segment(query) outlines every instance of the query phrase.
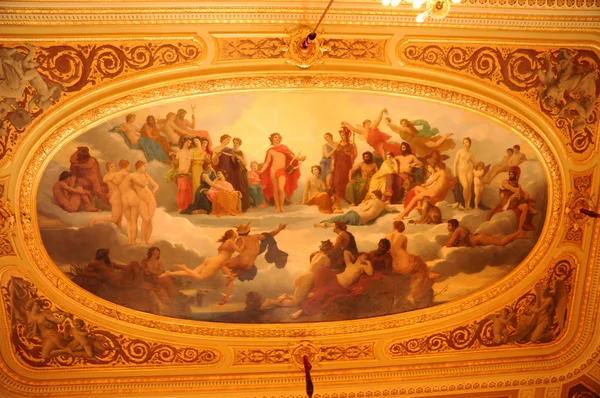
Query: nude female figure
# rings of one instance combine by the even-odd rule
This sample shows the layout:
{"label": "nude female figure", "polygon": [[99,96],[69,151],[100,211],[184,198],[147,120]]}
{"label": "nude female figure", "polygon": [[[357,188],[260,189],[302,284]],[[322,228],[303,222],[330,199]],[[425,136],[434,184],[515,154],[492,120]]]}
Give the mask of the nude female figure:
{"label": "nude female figure", "polygon": [[104,175],[103,180],[109,187],[109,203],[111,206],[111,217],[93,217],[87,225],[91,226],[98,222],[111,222],[116,224],[119,229],[121,229],[121,223],[123,214],[122,195],[119,186],[127,175],[129,174],[127,169],[122,169],[117,172],[115,164],[109,161],[106,165],[108,172]]}
{"label": "nude female figure", "polygon": [[139,146],[139,142],[140,136],[139,129],[134,123],[136,119],[136,114],[128,114],[126,117],[126,121],[119,126],[124,135],[126,136],[132,146]]}
{"label": "nude female figure", "polygon": [[471,140],[469,137],[464,137],[463,142],[464,148],[459,150],[456,154],[453,169],[454,175],[458,176],[459,181],[463,189],[463,196],[466,209],[472,209],[471,205],[473,182],[474,175],[473,174],[473,170],[476,163],[472,152],[470,152]]}
{"label": "nude female figure", "polygon": [[421,300],[426,292],[433,284],[433,279],[441,275],[430,271],[427,265],[419,255],[411,254],[407,252],[407,238],[403,233],[405,229],[405,224],[401,221],[394,221],[392,232],[385,237],[390,241],[391,245],[390,253],[392,257],[392,268],[394,273],[405,275],[410,275],[411,279],[410,284],[410,291],[406,299],[411,303],[416,304]]}
{"label": "nude female figure", "polygon": [[133,245],[138,244],[137,239],[137,222],[139,215],[140,199],[132,186],[132,175],[129,171],[131,165],[128,160],[121,160],[119,164],[121,171],[120,171],[124,176],[118,187],[121,194],[122,212],[127,221],[127,228],[128,244]]}
{"label": "nude female figure", "polygon": [[395,218],[395,221],[400,221],[412,211],[418,204],[424,198],[428,196],[432,198],[438,197],[443,190],[447,188],[448,182],[445,163],[437,163],[434,168],[435,173],[428,180],[430,185],[425,188],[421,187],[415,188],[415,195],[399,216]]}
{"label": "nude female figure", "polygon": [[[157,183],[146,173],[147,165],[144,161],[138,161],[136,164],[136,171],[130,175],[135,190],[140,200],[139,209],[139,213],[142,218],[141,232],[142,234],[142,243],[148,245],[150,244],[150,238],[153,226],[152,221],[156,208],[156,193],[159,187]],[[149,184],[153,190],[148,189]]]}
{"label": "nude female figure", "polygon": [[[219,269],[223,270],[225,261],[229,260],[235,252],[241,253],[245,247],[245,241],[241,239],[241,244],[238,246],[236,242],[238,235],[236,231],[232,230],[227,230],[223,236],[217,241],[221,243],[218,249],[218,253],[216,256],[208,257],[198,266],[193,270],[189,268],[184,264],[174,264],[174,267],[179,268],[181,271],[168,271],[160,275],[160,278],[168,276],[188,276],[200,281],[205,280],[214,275]],[[229,273],[229,269],[225,270]]]}

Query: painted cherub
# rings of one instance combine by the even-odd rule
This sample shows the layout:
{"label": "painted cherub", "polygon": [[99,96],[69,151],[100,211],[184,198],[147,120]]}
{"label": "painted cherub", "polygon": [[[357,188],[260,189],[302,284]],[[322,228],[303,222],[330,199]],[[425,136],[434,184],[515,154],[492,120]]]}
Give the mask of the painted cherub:
{"label": "painted cherub", "polygon": [[503,308],[498,314],[490,315],[486,319],[493,321],[493,339],[494,343],[499,344],[504,344],[508,342],[508,330],[507,326],[510,321],[514,318],[515,314],[507,308]]}
{"label": "painted cherub", "polygon": [[95,336],[89,333],[83,320],[79,319],[75,319],[72,323],[72,328],[68,328],[68,333],[72,336],[73,340],[67,346],[74,352],[78,352],[83,351],[88,359],[108,350],[114,350],[114,348],[109,347]]}
{"label": "painted cherub", "polygon": [[489,171],[490,165],[485,165],[483,161],[476,162],[475,168],[473,172],[474,180],[473,179],[474,187],[474,192],[475,196],[474,201],[474,205],[475,209],[478,209],[480,204],[485,183],[484,184],[483,178],[487,173]]}

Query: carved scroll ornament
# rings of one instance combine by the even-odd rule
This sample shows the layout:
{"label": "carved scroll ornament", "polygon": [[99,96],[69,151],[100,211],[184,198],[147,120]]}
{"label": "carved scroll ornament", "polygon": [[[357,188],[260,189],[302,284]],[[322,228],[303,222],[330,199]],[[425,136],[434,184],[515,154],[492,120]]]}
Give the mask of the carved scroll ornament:
{"label": "carved scroll ornament", "polygon": [[454,42],[435,44],[410,39],[400,44],[398,52],[401,61],[406,64],[438,69],[470,77],[486,83],[495,88],[500,87],[518,96],[525,102],[548,117],[560,133],[574,160],[584,161],[590,158],[596,150],[600,109],[600,56],[597,51],[582,48],[576,49],[568,49],[560,48],[544,50],[529,48],[524,45],[516,45],[499,47],[465,41],[458,45]]}
{"label": "carved scroll ornament", "polygon": [[546,343],[555,340],[565,333],[566,311],[573,292],[576,269],[573,258],[558,260],[545,278],[536,284],[535,288],[520,297],[495,314],[491,314],[483,319],[471,323],[465,326],[461,326],[428,336],[413,338],[408,340],[394,341],[388,346],[387,353],[393,357],[403,357],[409,355],[468,350],[506,346],[517,346]]}
{"label": "carved scroll ornament", "polygon": [[175,41],[163,40],[120,40],[114,43],[92,41],[73,44],[34,45],[30,43],[24,44],[3,44],[0,48],[0,165],[11,158],[31,123],[56,103],[79,91],[119,77],[153,69],[172,67],[188,63],[199,62],[205,55],[204,44],[196,39],[187,38]]}
{"label": "carved scroll ornament", "polygon": [[185,347],[150,341],[134,337],[119,335],[91,324],[70,313],[63,311],[41,295],[36,287],[26,280],[18,277],[12,277],[0,290],[10,331],[10,339],[15,353],[24,364],[37,368],[53,368],[103,366],[117,367],[134,365],[141,366],[179,365],[215,366],[222,360],[222,354],[214,348]]}

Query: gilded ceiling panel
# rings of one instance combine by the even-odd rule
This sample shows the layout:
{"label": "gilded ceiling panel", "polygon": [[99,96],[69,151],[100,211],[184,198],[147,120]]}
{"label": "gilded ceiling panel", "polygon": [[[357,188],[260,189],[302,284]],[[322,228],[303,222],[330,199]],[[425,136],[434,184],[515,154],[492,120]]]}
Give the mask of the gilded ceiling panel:
{"label": "gilded ceiling panel", "polygon": [[[17,16],[37,26],[55,19],[101,26],[103,18],[130,26],[112,37],[5,38],[0,51],[2,70],[0,160],[4,173],[0,178],[0,289],[5,327],[0,336],[11,343],[2,350],[0,386],[23,395],[61,396],[77,394],[221,394],[225,396],[299,396],[311,371],[318,397],[407,396],[547,397],[570,393],[584,397],[596,385],[580,375],[596,368],[600,345],[590,320],[598,313],[597,253],[600,225],[588,216],[598,210],[597,152],[600,83],[598,47],[586,40],[549,42],[403,36],[405,32],[367,30],[372,25],[415,27],[413,11],[383,11],[370,7],[337,9],[326,24],[358,25],[319,35],[312,48],[300,47],[310,29],[297,25],[289,32],[273,31],[273,24],[313,21],[321,9],[289,8],[285,18],[264,20],[251,36],[247,26],[231,29],[234,24],[255,23],[259,8],[170,10],[148,26],[161,32],[148,37],[127,30],[149,16],[115,9],[76,12],[31,10]],[[497,14],[482,14],[477,21],[456,8],[439,27],[475,25],[550,31],[581,20],[579,28],[594,32],[596,17],[516,15],[513,27]],[[596,6],[588,1],[471,1],[463,6],[584,9]],[[72,383],[61,371],[68,368],[76,372],[91,370],[86,383]],[[167,34],[175,22],[185,34]],[[16,15],[14,8],[3,15],[2,24]],[[190,30],[187,21],[210,23]],[[35,372],[44,372],[50,380],[38,382]],[[262,8],[276,16],[280,8]]]}

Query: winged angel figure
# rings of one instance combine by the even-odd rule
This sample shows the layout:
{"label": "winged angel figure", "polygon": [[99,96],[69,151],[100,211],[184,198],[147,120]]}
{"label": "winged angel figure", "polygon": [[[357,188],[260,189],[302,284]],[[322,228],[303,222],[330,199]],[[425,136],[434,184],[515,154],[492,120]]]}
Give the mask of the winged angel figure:
{"label": "winged angel figure", "polygon": [[551,109],[558,108],[560,116],[572,119],[572,126],[575,131],[582,131],[585,126],[585,120],[593,111],[598,94],[596,90],[596,82],[598,78],[598,70],[592,70],[576,73],[578,65],[571,51],[562,48],[558,53],[557,58],[556,72],[554,72],[550,54],[545,53],[546,71],[540,68],[536,72],[541,83],[540,88],[540,98],[546,108]]}
{"label": "winged angel figure", "polygon": [[[557,280],[552,291],[549,285],[544,283],[539,283],[535,285],[536,293],[536,297],[535,304],[531,305],[521,316],[519,320],[514,334],[509,337],[509,342],[523,342],[542,343],[554,340],[558,333],[564,330],[568,294],[565,282],[561,280]],[[554,321],[557,321],[558,329],[553,330]]]}
{"label": "winged angel figure", "polygon": [[[3,99],[0,103],[0,119],[7,117],[10,123],[17,128],[25,128],[32,120],[32,113],[36,107],[44,111],[57,100],[63,90],[63,85],[56,83],[49,86],[36,69],[40,65],[32,60],[37,47],[28,44],[28,52],[25,56],[15,48],[0,48],[0,95]],[[30,99],[26,108],[16,102],[24,96],[30,85],[35,93]],[[0,135],[6,135],[6,131],[2,125]]]}
{"label": "winged angel figure", "polygon": [[73,319],[73,315],[60,311],[54,311],[48,308],[45,301],[35,296],[34,292],[27,282],[13,278],[10,291],[13,310],[13,325],[24,324],[25,338],[35,346],[42,346],[39,354],[43,360],[47,360],[60,355],[75,357],[83,356],[89,358],[99,355],[108,350],[114,350],[102,336],[97,336],[90,332],[84,321],[80,319]]}

